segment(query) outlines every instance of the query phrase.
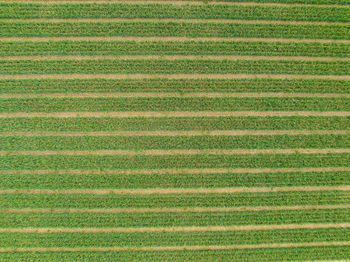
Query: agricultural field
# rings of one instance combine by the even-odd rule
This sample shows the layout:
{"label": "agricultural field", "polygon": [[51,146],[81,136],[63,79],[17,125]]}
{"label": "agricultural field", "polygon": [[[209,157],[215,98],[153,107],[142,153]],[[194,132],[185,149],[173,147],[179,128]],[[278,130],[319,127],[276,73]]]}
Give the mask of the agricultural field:
{"label": "agricultural field", "polygon": [[0,0],[0,261],[295,261],[350,261],[350,0],[173,0],[70,0],[66,1],[16,0]]}

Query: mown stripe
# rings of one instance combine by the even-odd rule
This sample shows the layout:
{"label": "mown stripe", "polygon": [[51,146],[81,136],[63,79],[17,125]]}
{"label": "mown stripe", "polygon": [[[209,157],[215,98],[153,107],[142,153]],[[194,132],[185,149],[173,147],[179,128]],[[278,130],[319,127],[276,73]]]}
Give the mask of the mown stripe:
{"label": "mown stripe", "polygon": [[156,232],[217,232],[240,231],[284,230],[287,229],[317,229],[340,228],[347,229],[345,228],[350,228],[350,223],[344,223],[334,224],[331,223],[327,224],[293,224],[271,225],[259,225],[237,226],[225,226],[227,227],[219,226],[197,227],[160,227],[128,228],[0,228],[0,233],[110,233],[114,232],[123,233],[136,233],[141,232],[145,233]]}
{"label": "mown stripe", "polygon": [[69,74],[70,73],[62,74],[52,74],[0,74],[0,80],[4,79],[8,80],[12,80],[16,79],[20,80],[29,79],[33,80],[48,79],[83,79],[112,79],[116,80],[127,79],[154,79],[165,78],[170,80],[189,79],[203,79],[207,78],[212,79],[218,79],[222,80],[229,79],[229,80],[236,79],[282,79],[288,80],[299,79],[306,80],[310,79],[319,80],[350,80],[350,75],[320,75],[298,74],[257,74],[239,73],[235,74],[229,73],[222,74],[218,73],[212,74],[193,74],[195,73],[187,74],[144,74],[134,73],[124,74],[87,74],[83,73]]}
{"label": "mown stripe", "polygon": [[279,192],[307,192],[330,191],[350,191],[350,185],[348,186],[303,186],[295,187],[291,186],[287,187],[271,187],[267,188],[262,187],[222,188],[160,188],[138,189],[72,189],[60,190],[38,189],[4,189],[0,190],[0,194],[88,194],[101,195],[116,194],[120,195],[137,194],[141,195],[162,194],[224,194],[247,193],[256,193]]}
{"label": "mown stripe", "polygon": [[179,59],[194,60],[259,60],[266,60],[273,61],[277,60],[296,61],[302,60],[309,61],[350,61],[350,57],[321,57],[299,56],[260,56],[238,55],[29,55],[25,56],[23,55],[21,56],[0,56],[0,60],[13,61],[29,60],[40,61],[63,60],[91,60],[112,59],[131,60],[136,59],[173,60]]}
{"label": "mown stripe", "polygon": [[179,174],[183,173],[190,174],[206,174],[227,173],[240,174],[238,173],[257,174],[265,173],[296,172],[294,173],[303,172],[335,172],[350,171],[350,167],[323,167],[321,168],[191,168],[178,168],[174,169],[168,168],[160,169],[138,170],[139,169],[123,170],[118,169],[112,170],[55,170],[42,170],[38,169],[34,170],[0,170],[0,174],[10,174],[14,173],[19,174],[53,174],[51,173],[64,174],[68,173],[75,174],[87,174],[91,173],[100,174],[125,174],[129,175],[136,174],[142,174],[146,175],[157,174]]}
{"label": "mown stripe", "polygon": [[111,251],[115,252],[128,251],[187,251],[214,250],[224,250],[247,249],[259,249],[282,248],[314,247],[342,246],[349,246],[350,242],[314,242],[312,243],[288,243],[268,244],[246,245],[220,246],[183,246],[161,247],[91,247],[69,248],[60,247],[56,248],[42,248],[38,247],[30,248],[0,248],[0,253],[9,252],[106,252]]}
{"label": "mown stripe", "polygon": [[162,93],[150,92],[121,92],[115,93],[111,92],[105,93],[99,93],[93,92],[95,93],[40,93],[4,94],[0,94],[0,98],[62,98],[82,98],[86,97],[91,98],[100,98],[98,97],[107,98],[112,97],[116,98],[125,97],[129,98],[138,97],[150,97],[154,98],[159,97],[172,97],[176,98],[189,97],[220,98],[231,97],[297,97],[349,97],[350,99],[350,94],[338,93],[313,93],[275,92],[247,92],[249,93],[242,92],[232,93],[234,92],[227,93],[229,92],[166,92]]}
{"label": "mown stripe", "polygon": [[216,111],[218,112],[210,111],[193,111],[185,112],[187,111],[182,111],[144,112],[137,112],[133,111],[125,112],[115,112],[107,111],[105,112],[36,112],[26,113],[22,112],[6,113],[0,113],[0,118],[16,118],[20,117],[29,118],[44,117],[69,118],[92,117],[96,118],[103,117],[117,117],[121,118],[140,117],[145,117],[149,118],[154,117],[208,117],[249,116],[256,116],[260,117],[273,116],[281,116],[279,117],[288,116],[335,116],[333,117],[342,116],[346,117],[350,116],[350,112],[346,111],[276,111]]}
{"label": "mown stripe", "polygon": [[256,136],[293,135],[343,135],[350,134],[350,130],[202,130],[180,131],[164,131],[159,130],[155,131],[112,131],[108,132],[98,131],[95,132],[91,131],[63,132],[65,131],[57,132],[52,131],[50,132],[45,131],[19,132],[16,131],[12,132],[0,132],[0,137],[7,136],[23,136],[27,137],[44,136],[249,136]]}
{"label": "mown stripe", "polygon": [[[131,20],[135,23],[142,22],[148,23],[152,22],[189,23],[214,23],[219,24],[223,23],[228,24],[238,24],[236,23],[245,24],[263,24],[298,25],[333,25],[346,26],[350,25],[350,22],[342,22],[312,21],[295,21],[273,20],[256,20],[234,19],[199,19],[165,18],[134,18]],[[42,22],[57,23],[65,22],[66,23],[75,23],[79,22],[92,23],[98,23],[102,22],[109,23],[121,23],[130,22],[130,19],[126,18],[24,18],[26,19],[18,18],[2,18],[0,22],[5,23],[13,22],[20,23],[38,23]]]}
{"label": "mown stripe", "polygon": [[27,213],[70,213],[74,214],[78,213],[88,213],[95,214],[104,213],[108,214],[121,213],[189,213],[196,212],[200,213],[209,212],[237,212],[252,211],[256,212],[263,211],[280,211],[303,210],[324,210],[345,209],[349,209],[350,205],[306,205],[302,206],[255,206],[233,207],[201,207],[179,208],[88,208],[78,208],[80,209],[72,208],[27,208],[13,209],[15,208],[0,209],[0,213],[26,214]]}

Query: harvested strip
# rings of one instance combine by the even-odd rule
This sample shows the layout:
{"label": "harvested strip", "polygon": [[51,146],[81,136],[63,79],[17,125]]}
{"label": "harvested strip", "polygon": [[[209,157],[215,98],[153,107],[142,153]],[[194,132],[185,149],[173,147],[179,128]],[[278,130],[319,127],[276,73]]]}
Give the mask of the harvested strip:
{"label": "harvested strip", "polygon": [[308,210],[339,209],[350,208],[350,205],[307,205],[303,206],[253,206],[231,207],[204,207],[182,208],[95,208],[91,209],[85,208],[76,209],[70,208],[62,208],[58,209],[52,208],[47,209],[43,208],[32,208],[10,209],[0,209],[0,213],[108,213],[106,214],[115,213],[174,213],[197,212],[230,212],[253,211],[270,211],[293,210]]}
{"label": "harvested strip", "polygon": [[325,247],[332,246],[330,247],[345,246],[349,246],[350,242],[313,242],[309,243],[280,243],[248,245],[217,246],[182,246],[160,247],[89,247],[69,248],[63,247],[53,248],[55,247],[47,248],[34,247],[30,248],[0,248],[0,253],[11,252],[106,252],[137,251],[189,251],[212,250],[224,250],[247,249],[260,249],[283,248],[312,247]]}
{"label": "harvested strip", "polygon": [[312,61],[350,61],[350,57],[321,57],[299,56],[264,56],[242,55],[28,55],[26,56],[0,56],[1,60],[62,60],[84,60],[97,59],[95,60],[104,59],[120,59],[124,60],[139,59],[164,59],[171,60],[182,59],[205,60],[209,59],[218,60],[284,60],[297,61],[301,60]]}
{"label": "harvested strip", "polygon": [[141,195],[162,194],[224,194],[247,193],[259,193],[282,192],[307,192],[330,191],[350,191],[350,185],[348,186],[315,186],[285,187],[271,187],[267,188],[261,187],[221,188],[169,188],[165,189],[161,188],[141,189],[76,189],[66,190],[32,189],[6,189],[0,190],[0,194],[87,194],[102,195],[115,194],[120,195],[137,194]]}
{"label": "harvested strip", "polygon": [[205,130],[195,130],[191,131],[128,131],[94,132],[27,132],[0,132],[0,136],[228,136],[265,135],[323,135],[327,134],[340,135],[350,134],[350,130],[211,130],[213,131]]}
{"label": "harvested strip", "polygon": [[194,149],[177,149],[159,150],[161,149],[153,150],[91,150],[73,151],[69,150],[47,151],[20,151],[22,150],[14,151],[0,151],[0,155],[30,155],[35,156],[62,155],[78,156],[91,155],[127,155],[131,156],[138,155],[193,155],[206,154],[229,155],[243,155],[247,154],[251,155],[260,154],[294,154],[298,153],[303,154],[332,154],[350,153],[350,148],[340,148],[318,149],[302,149],[296,148],[298,149],[232,149],[234,150],[226,149],[204,149],[200,150]]}
{"label": "harvested strip", "polygon": [[271,225],[259,225],[237,226],[229,226],[225,227],[221,226],[195,227],[161,227],[127,228],[0,228],[0,233],[109,233],[113,232],[124,233],[131,233],[142,232],[146,233],[155,232],[218,232],[241,231],[270,230],[278,230],[301,229],[317,229],[340,228],[350,228],[350,223],[341,223],[339,224],[293,224]]}
{"label": "harvested strip", "polygon": [[37,170],[0,170],[0,174],[10,174],[14,173],[21,174],[53,174],[51,173],[64,174],[68,173],[75,174],[87,174],[91,173],[100,174],[126,174],[130,175],[135,174],[142,174],[146,175],[157,174],[179,174],[183,173],[192,174],[208,174],[227,173],[240,174],[238,173],[257,174],[267,173],[294,172],[296,173],[301,172],[335,172],[350,171],[350,167],[325,167],[321,168],[195,168],[191,169],[187,168],[166,169],[134,170],[122,170],[118,169],[112,170]]}
{"label": "harvested strip", "polygon": [[185,23],[201,23],[205,22],[222,23],[230,23],[253,24],[274,24],[311,25],[350,25],[350,22],[337,22],[315,21],[294,21],[272,20],[267,21],[263,20],[254,20],[232,19],[183,19],[161,18],[135,18],[131,19],[125,18],[60,18],[29,18],[27,19],[1,19],[1,22],[25,22],[29,23],[46,22],[54,23],[67,22],[86,22],[90,23],[101,22],[106,22],[110,23],[117,22],[162,22]]}
{"label": "harvested strip", "polygon": [[270,116],[350,116],[350,112],[346,111],[319,111],[321,112],[313,111],[225,111],[221,112],[205,111],[182,111],[146,112],[135,112],[132,111],[128,112],[51,112],[49,113],[41,112],[23,113],[25,112],[5,113],[0,113],[0,118],[12,118],[23,117],[27,118],[44,117],[57,117],[61,118],[84,117],[118,117],[122,118],[137,117],[214,117],[237,116],[257,116],[261,117]]}
{"label": "harvested strip", "polygon": [[157,92],[121,92],[115,93],[111,92],[107,93],[97,93],[35,93],[7,94],[0,94],[0,98],[62,98],[78,98],[87,97],[91,98],[106,97],[104,98],[113,97],[117,97],[115,98],[124,97],[130,98],[137,97],[180,97],[178,98],[187,97],[206,97],[210,98],[241,97],[349,97],[350,99],[350,94],[338,93],[304,93],[282,92],[228,92],[171,92],[163,92],[165,93]]}
{"label": "harvested strip", "polygon": [[33,42],[52,41],[68,41],[66,40],[75,41],[134,41],[138,42],[151,41],[178,41],[182,42],[187,41],[193,41],[197,42],[206,41],[234,41],[263,42],[273,42],[290,43],[294,42],[299,43],[340,43],[349,44],[350,40],[342,39],[309,39],[287,38],[269,38],[247,37],[193,37],[177,36],[179,37],[165,36],[160,37],[152,36],[144,36],[140,37],[134,36],[110,36],[106,37],[96,36],[55,36],[35,37],[25,36],[27,37],[14,36],[12,37],[0,37],[0,41],[29,41]]}
{"label": "harvested strip", "polygon": [[81,73],[77,74],[12,74],[8,75],[4,74],[0,74],[0,79],[7,79],[11,80],[16,79],[116,79],[155,79],[159,78],[176,79],[201,79],[205,78],[216,79],[254,79],[258,78],[263,79],[319,79],[350,80],[350,75],[309,75],[305,74],[301,75],[289,74],[226,74],[86,74]]}

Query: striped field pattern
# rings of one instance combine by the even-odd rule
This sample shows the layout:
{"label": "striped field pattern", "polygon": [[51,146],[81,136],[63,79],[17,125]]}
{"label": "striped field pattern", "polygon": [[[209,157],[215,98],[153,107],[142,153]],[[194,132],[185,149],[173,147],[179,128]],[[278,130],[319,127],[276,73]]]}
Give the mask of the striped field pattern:
{"label": "striped field pattern", "polygon": [[0,5],[0,261],[350,261],[350,2],[346,0],[245,0],[200,1],[132,0],[55,0],[1,0]]}

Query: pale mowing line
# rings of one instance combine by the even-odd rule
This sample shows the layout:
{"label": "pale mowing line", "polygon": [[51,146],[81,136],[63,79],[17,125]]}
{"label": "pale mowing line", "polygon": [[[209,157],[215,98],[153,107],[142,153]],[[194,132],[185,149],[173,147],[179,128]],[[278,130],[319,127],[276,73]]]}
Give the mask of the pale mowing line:
{"label": "pale mowing line", "polygon": [[129,213],[133,214],[136,213],[199,213],[222,212],[235,212],[254,211],[258,212],[263,211],[280,211],[303,210],[324,210],[345,209],[349,209],[350,205],[309,205],[307,206],[252,206],[230,207],[200,207],[178,208],[91,208],[45,208],[26,208],[16,209],[12,208],[6,209],[0,209],[0,213],[19,213],[23,214],[34,213],[67,213],[74,214],[78,213],[99,214],[101,213],[106,214]]}
{"label": "pale mowing line", "polygon": [[270,154],[337,154],[350,153],[350,148],[323,148],[319,149],[307,148],[294,148],[290,149],[160,149],[138,150],[56,150],[47,150],[43,151],[29,150],[3,151],[0,151],[0,156],[9,155],[20,155],[43,156],[55,155],[76,156],[98,156],[96,155],[105,156],[129,156],[144,155],[151,156],[196,155],[247,155]]}
{"label": "pale mowing line", "polygon": [[79,132],[67,132],[61,131],[53,132],[47,131],[43,132],[39,131],[37,132],[33,131],[29,132],[0,132],[0,137],[7,136],[24,136],[28,137],[39,136],[264,136],[287,135],[346,135],[350,134],[350,130],[201,130],[179,131],[160,131],[108,131],[107,132],[101,131],[91,132],[87,131]]}
{"label": "pale mowing line", "polygon": [[74,174],[78,175],[91,174],[117,174],[132,175],[139,174],[143,175],[164,174],[168,175],[171,174],[219,174],[223,173],[240,174],[260,174],[269,173],[273,174],[280,173],[299,173],[322,172],[350,172],[350,167],[327,167],[317,168],[314,167],[310,168],[192,168],[175,168],[153,169],[134,169],[128,170],[124,169],[104,170],[82,170],[78,169],[52,170],[0,170],[0,174],[36,174],[40,175],[47,174],[56,174],[60,175],[65,174]]}
{"label": "pale mowing line", "polygon": [[0,94],[0,98],[146,98],[144,97],[151,98],[218,98],[237,97],[241,98],[262,97],[279,97],[283,98],[288,97],[323,97],[327,98],[336,97],[346,97],[350,98],[350,93],[312,93],[280,92],[195,92],[185,91],[183,92],[105,92],[101,93],[97,92],[75,93],[4,93]]}
{"label": "pale mowing line", "polygon": [[168,36],[161,37],[153,36],[149,37],[145,36],[141,37],[129,36],[102,36],[66,36],[32,37],[21,37],[16,36],[12,37],[0,37],[0,41],[13,42],[21,42],[25,41],[34,42],[64,41],[100,41],[105,42],[120,41],[151,42],[167,42],[171,41],[182,42],[201,42],[205,41],[214,42],[228,42],[232,41],[241,42],[275,42],[290,43],[294,42],[299,43],[332,43],[337,44],[341,43],[345,44],[349,44],[350,40],[340,39],[309,39],[287,38],[269,38],[247,37],[192,37],[180,36],[176,37]]}
{"label": "pale mowing line", "polygon": [[146,233],[169,232],[219,232],[246,231],[254,231],[277,230],[302,229],[317,229],[346,228],[350,228],[350,223],[341,223],[337,224],[333,223],[325,224],[317,224],[292,224],[270,225],[248,225],[242,226],[238,225],[230,226],[211,226],[195,227],[197,226],[189,227],[158,227],[126,228],[63,228],[59,227],[55,228],[0,228],[0,233],[41,233],[39,234],[48,233]]}
{"label": "pale mowing line", "polygon": [[55,190],[51,189],[1,189],[0,194],[36,194],[40,195],[63,194],[82,194],[105,195],[111,194],[124,195],[147,195],[158,194],[162,195],[171,194],[225,194],[248,193],[260,193],[283,192],[309,192],[332,191],[350,191],[350,184],[345,186],[298,186],[276,187],[237,187],[215,188],[163,188],[131,189],[59,189]]}
{"label": "pale mowing line", "polygon": [[159,18],[28,18],[24,19],[20,18],[6,18],[1,20],[1,22],[14,23],[12,22],[33,23],[41,23],[39,22],[48,23],[79,23],[83,22],[88,23],[133,23],[137,22],[160,23],[208,23],[245,24],[275,24],[298,25],[350,25],[350,22],[340,22],[318,21],[295,21],[273,20],[255,20],[233,19],[193,19]]}
{"label": "pale mowing line", "polygon": [[0,118],[29,118],[42,117],[69,118],[92,117],[96,118],[105,117],[132,118],[142,117],[147,118],[181,117],[223,117],[252,116],[263,117],[274,116],[278,117],[291,116],[339,116],[345,117],[350,116],[350,111],[143,111],[139,112],[133,111],[126,111],[115,112],[107,111],[105,112],[27,112],[0,113]]}
{"label": "pale mowing line", "polygon": [[257,60],[280,61],[280,60],[293,61],[298,61],[302,60],[309,61],[350,61],[350,57],[322,57],[300,56],[271,56],[249,55],[21,55],[17,56],[0,56],[0,60],[16,61],[27,60],[43,61],[60,60],[109,60],[113,59],[124,60],[134,60],[138,59],[149,60],[253,60],[253,61]]}
{"label": "pale mowing line", "polygon": [[350,80],[350,75],[319,75],[297,74],[230,74],[231,73],[223,74],[156,74],[91,74],[78,73],[74,74],[7,74],[0,74],[0,79],[5,79],[9,80],[20,79],[20,80],[27,79],[116,79],[114,80],[123,79],[157,79],[161,78],[168,79],[234,79],[258,79],[256,78],[265,79],[315,79],[346,80]]}
{"label": "pale mowing line", "polygon": [[[176,0],[162,0],[164,1],[156,0],[125,0],[127,1],[121,0],[73,0],[69,1],[65,0],[52,0],[48,1],[40,0],[16,0],[16,2],[38,3],[50,5],[51,4],[59,4],[63,3],[67,4],[85,3],[112,3],[135,4],[153,4],[176,5],[216,5],[253,6],[266,6],[279,7],[277,6],[286,7],[327,7],[344,8],[348,8],[349,5],[344,4],[338,5],[340,4],[320,4],[298,3],[267,3],[261,2],[263,3],[255,2],[239,2],[211,1],[207,2],[201,1]],[[5,2],[8,1],[10,0],[5,0]]]}
{"label": "pale mowing line", "polygon": [[210,246],[174,246],[152,247],[133,247],[129,246],[125,247],[78,247],[74,248],[64,247],[54,247],[46,248],[42,247],[24,248],[0,248],[0,253],[15,252],[15,253],[32,252],[111,252],[134,251],[143,251],[145,252],[150,251],[154,252],[161,251],[189,251],[212,250],[223,250],[266,249],[288,248],[309,247],[321,247],[344,246],[350,246],[350,242],[344,242],[328,242],[292,243],[280,243],[264,244],[244,245]]}
{"label": "pale mowing line", "polygon": [[110,36],[106,37],[94,36],[62,36],[40,37],[21,37],[16,36],[12,37],[0,37],[0,41],[13,42],[38,42],[61,41],[94,41],[105,42],[120,41],[151,42],[167,42],[171,41],[182,42],[201,42],[205,41],[214,42],[228,42],[232,41],[241,42],[275,42],[290,43],[294,42],[299,43],[332,43],[337,44],[341,43],[345,44],[349,44],[350,40],[338,39],[309,39],[287,38],[268,38],[246,37],[186,37],[181,36],[175,37],[167,36],[161,37],[153,36],[149,37],[145,36],[144,37],[124,36]]}

